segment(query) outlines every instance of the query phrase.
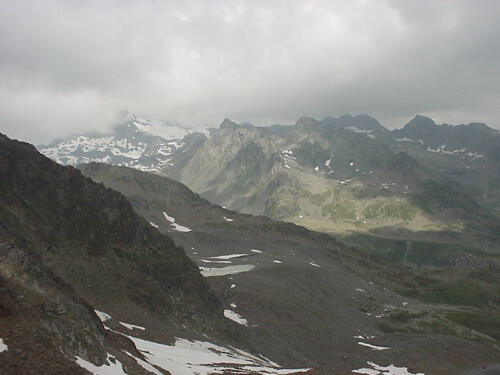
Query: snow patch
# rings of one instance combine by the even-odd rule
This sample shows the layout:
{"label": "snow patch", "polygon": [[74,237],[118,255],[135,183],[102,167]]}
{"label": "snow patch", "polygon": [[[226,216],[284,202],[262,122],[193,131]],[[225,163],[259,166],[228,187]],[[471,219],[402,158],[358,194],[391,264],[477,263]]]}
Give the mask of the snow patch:
{"label": "snow patch", "polygon": [[229,319],[241,325],[247,326],[248,324],[247,320],[243,318],[238,314],[235,312],[231,310],[226,310],[228,309],[224,310],[224,316],[228,319]]}
{"label": "snow patch", "polygon": [[410,373],[406,367],[397,367],[393,365],[385,366],[381,366],[367,360],[367,364],[372,368],[363,368],[355,370],[352,370],[352,373],[370,375],[426,375],[423,373]]}
{"label": "snow patch", "polygon": [[169,125],[164,123],[160,121],[145,119],[136,118],[133,123],[140,132],[145,132],[151,134],[160,136],[168,140],[175,139],[181,139],[193,132],[189,129],[185,129],[174,125]]}
{"label": "snow patch", "polygon": [[252,249],[250,251],[255,253],[259,253],[259,254],[264,252],[261,250],[256,249]]}
{"label": "snow patch", "polygon": [[172,228],[177,231],[182,232],[189,232],[193,231],[189,228],[176,223],[172,223],[174,224],[171,224]]}
{"label": "snow patch", "polygon": [[152,222],[150,222],[150,225],[153,226],[153,227],[158,229],[160,227],[158,225]]}
{"label": "snow patch", "polygon": [[199,267],[201,274],[205,277],[210,277],[223,276],[227,275],[236,274],[249,271],[255,268],[255,265],[235,265],[231,266],[217,268],[203,267]]}
{"label": "snow patch", "polygon": [[[122,364],[116,359],[108,353],[107,356],[107,361],[108,363],[101,366],[97,366],[90,362],[82,358],[77,356],[76,363],[81,367],[86,369],[93,374],[98,375],[127,375],[123,368]],[[113,358],[114,362],[111,360]]]}
{"label": "snow patch", "polygon": [[158,370],[153,366],[147,362],[141,359],[136,357],[130,353],[126,351],[122,351],[125,353],[136,360],[137,363],[142,367],[148,371],[151,372],[156,375],[164,375],[163,373]]}
{"label": "snow patch", "polygon": [[359,345],[367,347],[373,350],[387,350],[391,348],[387,347],[377,346],[366,343],[359,341],[361,342],[358,342]]}
{"label": "snow patch", "polygon": [[224,260],[236,258],[248,256],[250,254],[228,254],[230,255],[225,255],[210,257],[212,259],[224,259]]}
{"label": "snow patch", "polygon": [[282,264],[282,261],[278,260],[273,260],[273,262],[278,264]]}
{"label": "snow patch", "polygon": [[191,229],[187,227],[181,225],[177,223],[176,224],[176,219],[170,216],[165,212],[163,212],[163,214],[165,218],[170,224],[172,228],[173,229],[180,232],[191,232]]}
{"label": "snow patch", "polygon": [[174,218],[170,216],[165,212],[163,212],[163,214],[166,220],[171,223],[175,223],[175,218]]}
{"label": "snow patch", "polygon": [[310,369],[283,369],[276,363],[262,357],[258,357],[238,349],[231,347],[227,348],[207,342],[197,341],[190,341],[183,339],[176,339],[175,345],[166,345],[144,340],[130,336],[128,336],[142,353],[150,364],[157,366],[174,374],[195,375],[221,374],[225,372],[242,372],[240,370],[270,374],[290,374],[296,372],[308,371]]}
{"label": "snow patch", "polygon": [[4,343],[2,338],[0,338],[0,353],[8,350],[8,346]]}
{"label": "snow patch", "polygon": [[98,310],[94,310],[96,314],[101,321],[103,323],[107,321],[112,319],[112,316],[104,312]]}
{"label": "snow patch", "polygon": [[141,330],[145,330],[145,328],[141,326],[125,323],[120,321],[119,324],[123,325],[125,327],[130,330],[137,329]]}
{"label": "snow patch", "polygon": [[228,222],[233,222],[234,219],[230,218],[225,218],[227,217],[223,216],[223,219]]}
{"label": "snow patch", "polygon": [[232,289],[236,287],[236,284],[231,284],[230,288]]}
{"label": "snow patch", "polygon": [[371,130],[360,129],[354,126],[348,126],[350,127],[345,127],[345,129],[349,130],[352,132],[362,134],[369,138],[374,139],[376,138],[374,134],[372,134],[374,130],[373,129]]}
{"label": "snow patch", "polygon": [[309,264],[315,267],[322,267],[314,262],[309,262]]}
{"label": "snow patch", "polygon": [[201,259],[201,262],[206,263],[223,264],[231,264],[232,262],[233,261],[225,260],[209,260]]}

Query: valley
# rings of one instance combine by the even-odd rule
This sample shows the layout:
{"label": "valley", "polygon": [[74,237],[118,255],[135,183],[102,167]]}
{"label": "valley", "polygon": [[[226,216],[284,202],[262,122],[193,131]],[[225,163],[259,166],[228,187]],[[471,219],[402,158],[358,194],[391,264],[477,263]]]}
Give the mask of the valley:
{"label": "valley", "polygon": [[[363,253],[347,247],[330,237],[288,223],[275,223],[266,218],[240,214],[213,205],[177,182],[125,168],[99,164],[88,164],[80,167],[85,174],[125,194],[139,213],[182,246],[199,267],[213,289],[225,306],[226,314],[244,329],[250,342],[267,350],[273,360],[293,367],[322,366],[342,372],[363,364],[366,359],[378,363],[389,352],[373,349],[367,353],[364,344],[390,348],[393,363],[424,370],[431,365],[431,373],[450,373],[466,366],[453,352],[461,345],[467,345],[464,353],[469,350],[489,356],[489,349],[472,349],[461,339],[482,338],[483,333],[496,335],[489,327],[473,334],[447,315],[469,313],[479,316],[495,312],[487,306],[497,303],[498,285],[486,279],[484,300],[478,304],[463,300],[447,301],[433,290],[440,289],[453,295],[451,286],[443,286],[435,275],[414,273],[394,265],[388,268],[383,260],[376,257],[367,257]],[[414,345],[418,337],[424,347],[420,348],[419,358],[428,358],[428,362],[412,362]],[[425,347],[435,349],[441,339],[450,343],[450,352],[426,352]],[[443,368],[434,368],[437,359],[434,355],[450,356],[450,364],[440,361]],[[189,232],[175,230],[166,216],[189,228]],[[332,353],[336,353],[336,366],[332,368]],[[393,291],[405,294],[414,293],[403,297]]]}

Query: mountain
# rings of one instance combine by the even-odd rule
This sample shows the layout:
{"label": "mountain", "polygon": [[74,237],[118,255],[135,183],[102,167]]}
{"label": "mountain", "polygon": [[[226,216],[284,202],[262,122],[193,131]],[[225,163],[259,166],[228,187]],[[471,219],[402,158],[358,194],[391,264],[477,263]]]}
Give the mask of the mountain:
{"label": "mountain", "polygon": [[489,208],[498,215],[500,211],[500,160],[500,132],[481,123],[454,126],[445,124],[437,125],[429,118],[422,116],[417,116],[402,128],[392,132],[394,137],[405,151],[417,159],[428,164],[445,175],[450,179],[463,186],[465,191],[475,199],[483,206]]}
{"label": "mountain", "polygon": [[[498,132],[484,125],[474,124],[459,126],[437,125],[430,119],[419,115],[402,129],[389,131],[370,115],[344,115],[337,118],[332,117],[321,120],[305,117],[292,126],[276,125],[268,127],[256,127],[248,123],[238,124],[227,119],[207,138],[202,135],[191,134],[176,143],[181,145],[166,156],[168,161],[145,163],[142,157],[133,161],[107,160],[97,157],[72,159],[72,162],[103,161],[117,165],[131,166],[141,170],[151,170],[182,182],[210,201],[243,213],[261,215],[302,225],[310,229],[334,234],[346,242],[367,251],[373,251],[410,266],[431,265],[445,266],[471,264],[484,264],[495,259],[500,247],[500,219],[497,213],[498,181]],[[43,152],[57,160],[62,160],[64,144],[56,144],[50,149],[39,147]],[[110,154],[119,153],[107,142],[101,148]],[[83,139],[78,149],[88,149],[91,141]],[[143,133],[134,130],[127,142]],[[150,156],[160,158],[162,154],[152,150]],[[72,151],[68,154],[76,158],[79,151]]]}
{"label": "mountain", "polygon": [[[463,262],[464,253],[496,252],[499,248],[498,238],[499,222],[449,178],[431,165],[403,150],[392,134],[371,117],[346,115],[339,118],[329,118],[319,121],[309,118],[301,118],[287,133],[277,134],[249,125],[242,126],[226,120],[198,150],[181,171],[173,176],[211,201],[241,212],[266,215],[273,218],[293,222],[315,230],[342,235],[346,241],[367,249],[372,249],[374,239],[361,235],[367,233],[378,238],[389,239],[382,248],[391,248],[389,256],[409,264],[451,264]],[[441,251],[431,252],[437,242],[448,244]]]}
{"label": "mountain", "polygon": [[495,363],[499,354],[493,343],[500,338],[491,323],[479,328],[485,320],[498,321],[498,286],[495,276],[499,268],[454,269],[450,272],[417,273],[406,268],[346,246],[328,235],[310,231],[294,224],[271,220],[267,217],[243,214],[212,204],[180,183],[164,177],[127,168],[94,163],[79,166],[86,176],[124,194],[137,212],[161,232],[167,234],[184,247],[187,253],[199,267],[213,290],[222,302],[226,315],[238,323],[248,344],[258,347],[272,359],[288,367],[314,367],[318,373],[347,374],[361,368],[370,373],[392,364],[396,367],[393,371],[408,374],[403,368],[409,368],[410,373],[441,374],[456,374],[465,369]]}
{"label": "mountain", "polygon": [[[5,374],[152,374],[207,373],[213,371],[241,371],[244,366],[249,373],[258,368],[271,373],[287,373],[275,363],[254,354],[235,348],[241,338],[235,324],[225,317],[222,304],[213,293],[198,268],[172,240],[169,236],[162,234],[136,213],[123,195],[85,177],[76,168],[61,166],[37,152],[33,146],[0,136],[0,373]],[[243,345],[247,349],[256,353],[249,345]]]}
{"label": "mountain", "polygon": [[164,174],[166,170],[180,168],[201,143],[206,139],[205,135],[187,130],[178,127],[159,124],[153,121],[132,116],[131,118],[114,127],[112,134],[85,134],[72,136],[66,139],[55,141],[48,145],[42,145],[37,148],[41,153],[61,164],[74,166],[91,161],[101,162],[132,167],[141,170]]}

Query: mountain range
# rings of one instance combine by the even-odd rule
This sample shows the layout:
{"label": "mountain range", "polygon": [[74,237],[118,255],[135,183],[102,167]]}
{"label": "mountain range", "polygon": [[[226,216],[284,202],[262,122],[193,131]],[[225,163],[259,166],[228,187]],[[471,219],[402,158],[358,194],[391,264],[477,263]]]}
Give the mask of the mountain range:
{"label": "mountain range", "polygon": [[[452,125],[437,125],[427,117],[417,116],[402,128],[390,131],[369,115],[345,115],[338,118],[326,118],[321,121],[305,117],[292,126],[277,125],[262,127],[225,121],[206,135],[193,133],[176,140],[167,140],[148,132],[148,122],[133,120],[116,128],[113,137],[80,136],[39,147],[40,151],[55,160],[73,165],[93,161],[126,166],[171,177],[183,183],[213,203],[244,213],[261,215],[302,225],[310,229],[334,234],[346,242],[367,251],[374,251],[407,265],[448,265],[469,263],[480,264],[495,258],[499,248],[500,162],[500,133],[484,124]],[[116,142],[125,146],[117,151]],[[142,152],[135,152],[140,145]]]}

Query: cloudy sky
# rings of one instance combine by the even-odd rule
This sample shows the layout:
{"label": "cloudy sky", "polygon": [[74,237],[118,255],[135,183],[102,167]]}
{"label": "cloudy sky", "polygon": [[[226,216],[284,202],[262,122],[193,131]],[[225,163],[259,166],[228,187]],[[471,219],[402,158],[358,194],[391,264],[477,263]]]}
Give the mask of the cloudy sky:
{"label": "cloudy sky", "polygon": [[383,124],[392,128],[401,126],[417,113],[432,116],[437,122],[460,123],[481,121],[500,129],[500,1],[448,1],[330,0],[237,1],[199,0],[188,1],[68,0],[0,0],[0,131],[12,137],[38,143],[79,131],[110,129],[120,111],[125,110],[193,128],[217,125],[226,117],[239,122],[247,121],[260,125],[276,122],[293,123],[303,115],[318,117],[365,113],[373,115]]}

